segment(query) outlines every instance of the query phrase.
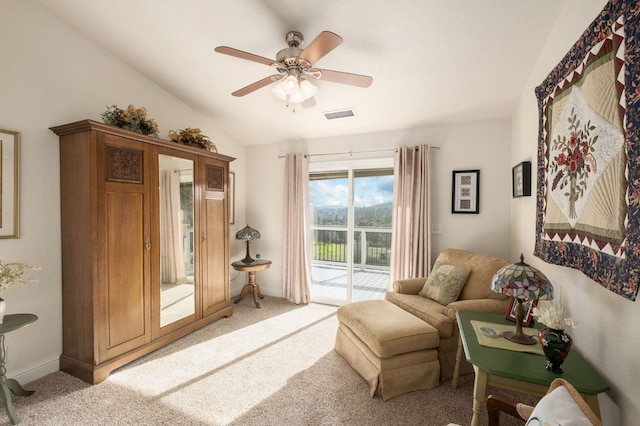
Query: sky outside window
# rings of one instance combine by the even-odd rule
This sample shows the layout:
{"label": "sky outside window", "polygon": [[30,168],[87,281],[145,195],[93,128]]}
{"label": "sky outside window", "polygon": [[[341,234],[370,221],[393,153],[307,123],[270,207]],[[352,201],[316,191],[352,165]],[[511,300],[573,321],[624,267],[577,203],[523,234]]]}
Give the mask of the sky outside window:
{"label": "sky outside window", "polygon": [[[355,226],[365,226],[390,227],[393,196],[393,177],[390,170],[355,171],[354,192]],[[313,223],[322,226],[346,226],[348,217],[348,180],[345,172],[332,173],[312,175],[309,183],[310,203],[313,214]]]}
{"label": "sky outside window", "polygon": [[[363,177],[354,179],[354,189],[355,193],[354,202],[354,207],[369,207],[393,202],[393,176],[373,176],[371,177]],[[309,182],[310,203],[313,208],[336,207],[347,207],[348,182],[346,178],[333,179],[313,180]]]}

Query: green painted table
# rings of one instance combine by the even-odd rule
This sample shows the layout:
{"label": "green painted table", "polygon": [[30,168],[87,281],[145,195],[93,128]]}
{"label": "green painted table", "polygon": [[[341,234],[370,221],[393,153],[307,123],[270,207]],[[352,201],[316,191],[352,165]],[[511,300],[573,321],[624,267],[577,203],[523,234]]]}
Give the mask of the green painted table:
{"label": "green painted table", "polygon": [[[597,394],[611,389],[606,382],[574,348],[569,354],[562,366],[564,373],[560,375],[552,373],[545,369],[546,361],[545,356],[534,354],[487,347],[479,345],[471,320],[495,323],[516,325],[505,319],[503,315],[484,312],[468,311],[461,311],[456,314],[460,333],[460,339],[453,381],[454,387],[457,386],[459,367],[463,349],[467,360],[474,366],[475,374],[472,426],[480,425],[480,420],[486,397],[486,389],[488,385],[516,391],[524,392],[540,397],[545,395],[550,384],[556,377],[561,377],[568,381],[580,392],[594,412],[600,416]],[[543,324],[536,324],[535,328],[543,328]]]}
{"label": "green painted table", "polygon": [[10,390],[14,395],[21,396],[28,396],[34,393],[34,391],[27,391],[14,379],[8,379],[6,376],[6,370],[5,366],[6,360],[6,351],[4,341],[5,334],[23,327],[36,321],[38,317],[33,314],[12,314],[5,315],[2,324],[0,324],[0,387],[2,391],[2,399],[11,422],[14,425],[19,423],[19,419],[14,412],[11,399]]}

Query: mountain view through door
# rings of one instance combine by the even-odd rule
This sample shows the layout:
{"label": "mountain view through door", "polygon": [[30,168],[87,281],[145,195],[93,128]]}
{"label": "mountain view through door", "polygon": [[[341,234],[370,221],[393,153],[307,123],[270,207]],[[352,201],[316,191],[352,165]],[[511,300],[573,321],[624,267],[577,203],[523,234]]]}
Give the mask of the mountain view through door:
{"label": "mountain view through door", "polygon": [[312,215],[312,300],[339,305],[353,301],[384,298],[389,282],[393,189],[393,169],[350,169],[330,172],[310,173],[310,204]]}

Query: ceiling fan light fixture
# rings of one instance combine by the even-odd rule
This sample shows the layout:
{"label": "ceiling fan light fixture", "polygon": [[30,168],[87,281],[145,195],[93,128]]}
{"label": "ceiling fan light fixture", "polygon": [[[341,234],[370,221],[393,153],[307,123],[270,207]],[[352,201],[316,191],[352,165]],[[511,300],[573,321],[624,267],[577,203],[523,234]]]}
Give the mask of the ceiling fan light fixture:
{"label": "ceiling fan light fixture", "polygon": [[285,102],[297,103],[301,103],[315,95],[317,91],[317,87],[312,84],[307,80],[290,74],[289,76],[280,81],[272,90],[273,94]]}
{"label": "ceiling fan light fixture", "polygon": [[288,96],[284,89],[282,82],[280,82],[274,86],[272,90],[272,93],[279,98],[284,101],[287,101],[287,96]]}
{"label": "ceiling fan light fixture", "polygon": [[288,77],[284,79],[282,83],[281,83],[286,94],[292,96],[296,94],[300,91],[300,88],[297,77],[293,76],[294,75],[289,75]]}
{"label": "ceiling fan light fixture", "polygon": [[289,102],[294,104],[298,104],[303,102],[305,100],[303,95],[302,92],[297,92],[289,97]]}
{"label": "ceiling fan light fixture", "polygon": [[305,79],[301,79],[300,85],[300,89],[304,97],[304,100],[308,99],[314,96],[317,92],[317,87],[307,80]]}

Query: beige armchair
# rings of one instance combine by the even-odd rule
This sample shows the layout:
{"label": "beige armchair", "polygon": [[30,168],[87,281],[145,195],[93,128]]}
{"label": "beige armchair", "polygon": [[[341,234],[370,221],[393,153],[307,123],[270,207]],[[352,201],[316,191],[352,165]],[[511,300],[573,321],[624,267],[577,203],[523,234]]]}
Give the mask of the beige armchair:
{"label": "beige armchair", "polygon": [[[438,265],[449,265],[469,268],[470,272],[456,301],[444,305],[427,297],[419,295],[429,277],[398,280],[393,284],[393,291],[387,292],[385,298],[396,305],[426,322],[438,331],[440,339],[438,349],[438,356],[440,364],[440,380],[444,381],[452,378],[455,367],[459,333],[456,318],[456,312],[460,310],[467,310],[484,311],[504,314],[507,310],[509,303],[509,297],[491,291],[490,286],[493,275],[502,267],[510,263],[506,260],[491,256],[458,249],[446,249],[439,254],[434,265],[434,271]],[[469,374],[473,372],[472,366],[466,360],[462,360],[460,374]]]}

